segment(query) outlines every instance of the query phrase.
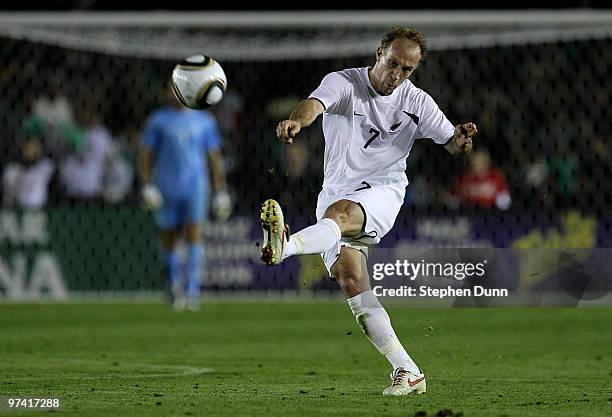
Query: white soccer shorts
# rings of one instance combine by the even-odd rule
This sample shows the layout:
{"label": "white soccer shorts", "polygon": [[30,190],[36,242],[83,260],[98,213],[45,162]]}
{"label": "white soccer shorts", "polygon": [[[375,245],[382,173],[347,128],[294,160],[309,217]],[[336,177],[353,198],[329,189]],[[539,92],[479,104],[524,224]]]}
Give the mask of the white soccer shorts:
{"label": "white soccer shorts", "polygon": [[368,258],[368,246],[379,243],[382,237],[386,235],[392,227],[403,204],[405,193],[405,185],[371,185],[365,181],[349,189],[335,190],[323,189],[318,196],[316,212],[317,222],[321,219],[329,206],[340,200],[349,200],[357,203],[363,208],[365,215],[365,226],[362,234],[354,238],[342,238],[336,246],[322,254],[325,265],[331,277],[331,269],[338,257],[343,246],[351,247],[360,251]]}

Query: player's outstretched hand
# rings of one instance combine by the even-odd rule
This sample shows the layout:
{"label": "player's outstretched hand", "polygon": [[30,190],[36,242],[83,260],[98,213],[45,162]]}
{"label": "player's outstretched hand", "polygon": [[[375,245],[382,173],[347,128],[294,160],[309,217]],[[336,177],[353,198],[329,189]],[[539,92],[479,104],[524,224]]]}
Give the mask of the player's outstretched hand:
{"label": "player's outstretched hand", "polygon": [[144,206],[148,209],[153,210],[159,208],[163,203],[163,198],[159,190],[155,185],[151,184],[145,184],[141,191],[141,195]]}
{"label": "player's outstretched hand", "polygon": [[278,124],[276,131],[278,138],[285,143],[290,144],[293,142],[293,139],[298,132],[300,131],[301,127],[299,122],[292,120],[284,120]]}
{"label": "player's outstretched hand", "polygon": [[454,140],[456,145],[460,152],[464,154],[468,154],[471,152],[473,144],[472,139],[477,133],[477,129],[475,123],[469,122],[455,126],[454,136]]}

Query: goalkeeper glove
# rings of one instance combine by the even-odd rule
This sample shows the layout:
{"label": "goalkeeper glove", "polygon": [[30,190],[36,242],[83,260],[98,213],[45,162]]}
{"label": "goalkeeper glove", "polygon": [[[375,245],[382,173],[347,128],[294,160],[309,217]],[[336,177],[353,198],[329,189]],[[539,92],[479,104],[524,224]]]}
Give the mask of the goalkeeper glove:
{"label": "goalkeeper glove", "polygon": [[232,206],[231,197],[229,193],[226,189],[221,189],[214,193],[212,201],[212,210],[214,215],[216,219],[223,221],[228,219],[232,211]]}
{"label": "goalkeeper glove", "polygon": [[145,207],[146,208],[151,210],[159,208],[163,203],[163,198],[159,190],[155,185],[149,183],[144,185],[141,191],[142,200]]}

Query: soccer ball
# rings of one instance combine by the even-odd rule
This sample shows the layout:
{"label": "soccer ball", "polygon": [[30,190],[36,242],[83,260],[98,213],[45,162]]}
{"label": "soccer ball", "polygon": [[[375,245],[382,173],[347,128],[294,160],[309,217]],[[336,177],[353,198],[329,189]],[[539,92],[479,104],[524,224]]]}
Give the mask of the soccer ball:
{"label": "soccer ball", "polygon": [[204,55],[194,55],[184,59],[184,60],[176,65],[172,73],[171,80],[172,89],[175,96],[180,103],[185,106],[194,109],[204,109],[219,103],[223,97],[227,87],[227,80],[223,69],[219,63],[212,58]]}

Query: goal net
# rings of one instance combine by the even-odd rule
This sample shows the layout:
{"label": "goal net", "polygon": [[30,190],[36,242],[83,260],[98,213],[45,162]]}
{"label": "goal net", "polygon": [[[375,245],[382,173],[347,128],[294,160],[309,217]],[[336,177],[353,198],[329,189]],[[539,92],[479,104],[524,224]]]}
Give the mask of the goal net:
{"label": "goal net", "polygon": [[[164,86],[176,60],[200,52],[219,60],[229,78],[227,96],[213,110],[224,138],[223,150],[235,212],[228,222],[207,221],[204,287],[206,293],[336,293],[338,285],[329,280],[319,256],[291,259],[279,268],[263,268],[258,261],[258,210],[262,200],[274,196],[282,205],[293,231],[315,222],[316,199],[321,187],[324,145],[319,121],[301,133],[293,146],[282,146],[275,138],[275,125],[289,114],[294,104],[314,90],[327,72],[373,64],[382,31],[394,24],[411,25],[426,34],[431,51],[410,79],[430,94],[453,123],[475,121],[479,129],[471,161],[453,160],[443,148],[425,140],[416,143],[407,161],[409,182],[404,205],[394,227],[375,251],[386,251],[382,256],[396,257],[428,248],[485,248],[504,252],[495,256],[510,259],[512,250],[533,254],[518,266],[505,267],[510,278],[499,285],[512,289],[558,290],[579,300],[609,296],[611,272],[604,262],[611,244],[610,131],[612,40],[612,12],[583,10],[478,11],[190,12],[0,13],[0,156],[2,203],[0,214],[0,295],[11,299],[47,296],[63,298],[75,294],[157,294],[165,284],[154,215],[142,208],[137,164],[141,130],[148,115],[166,100]],[[27,168],[36,176],[48,175],[44,191],[15,180]],[[33,210],[15,195],[31,187]],[[567,256],[574,260],[567,275]]]}

